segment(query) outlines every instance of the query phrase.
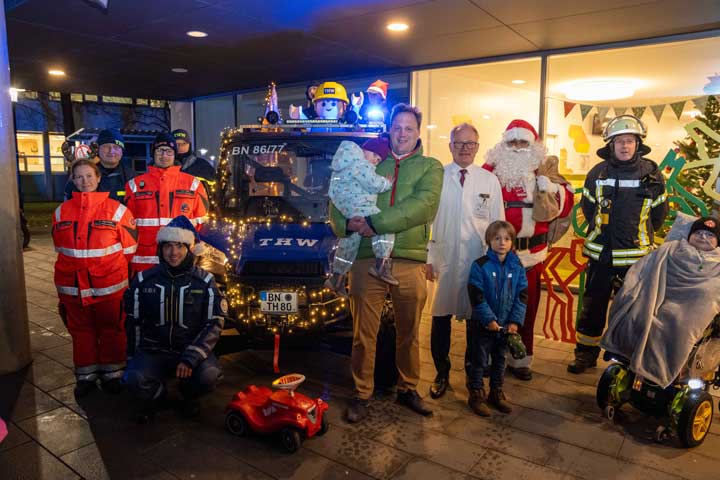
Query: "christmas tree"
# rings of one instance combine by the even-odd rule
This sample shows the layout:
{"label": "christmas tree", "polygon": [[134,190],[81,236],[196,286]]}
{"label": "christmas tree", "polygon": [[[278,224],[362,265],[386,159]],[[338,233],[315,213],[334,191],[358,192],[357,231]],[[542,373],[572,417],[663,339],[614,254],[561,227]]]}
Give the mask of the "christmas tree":
{"label": "christmas tree", "polygon": [[[683,140],[674,142],[678,149],[678,153],[686,159],[687,163],[683,170],[678,176],[678,180],[684,188],[694,196],[702,200],[708,207],[709,211],[714,210],[713,200],[702,191],[702,184],[707,181],[711,173],[712,167],[706,166],[696,168],[692,168],[692,162],[699,160],[698,152],[696,143],[691,137],[687,137]],[[716,97],[717,96],[709,95],[703,114],[696,117],[696,120],[700,120],[711,128],[714,132],[720,132],[720,103]],[[718,158],[720,155],[720,144],[708,136],[703,131],[698,131],[701,136],[704,140],[710,158]]]}

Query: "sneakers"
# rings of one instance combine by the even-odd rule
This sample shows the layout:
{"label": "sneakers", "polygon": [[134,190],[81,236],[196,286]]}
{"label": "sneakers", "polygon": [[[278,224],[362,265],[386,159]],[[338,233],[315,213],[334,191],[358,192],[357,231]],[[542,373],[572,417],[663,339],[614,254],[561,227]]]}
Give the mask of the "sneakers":
{"label": "sneakers", "polygon": [[433,414],[432,410],[426,406],[423,400],[415,390],[407,390],[397,392],[397,403],[405,406],[417,413],[424,416],[429,416]]}
{"label": "sneakers", "polygon": [[347,299],[348,297],[348,292],[346,286],[346,276],[342,274],[333,273],[331,277],[324,282],[324,287],[334,291],[337,296]]}
{"label": "sneakers", "polygon": [[498,389],[491,389],[488,398],[488,402],[492,405],[498,410],[503,413],[508,414],[512,412],[512,408],[505,395],[502,389],[496,388]]}
{"label": "sneakers", "polygon": [[356,423],[362,420],[367,417],[368,413],[368,406],[369,402],[368,400],[364,400],[358,397],[354,397],[349,403],[346,412],[346,418],[348,422],[352,423]]}
{"label": "sneakers", "polygon": [[488,417],[492,414],[486,402],[485,391],[482,389],[469,389],[468,405],[473,412],[478,415],[484,417]]}
{"label": "sneakers", "polygon": [[569,373],[578,374],[584,373],[587,369],[596,367],[597,363],[597,355],[593,352],[585,351],[581,351],[575,350],[575,359],[567,366],[567,370]]}
{"label": "sneakers", "polygon": [[392,275],[392,259],[388,258],[376,258],[376,262],[375,266],[371,266],[368,272],[371,276],[391,285],[395,286],[399,285],[399,281]]}

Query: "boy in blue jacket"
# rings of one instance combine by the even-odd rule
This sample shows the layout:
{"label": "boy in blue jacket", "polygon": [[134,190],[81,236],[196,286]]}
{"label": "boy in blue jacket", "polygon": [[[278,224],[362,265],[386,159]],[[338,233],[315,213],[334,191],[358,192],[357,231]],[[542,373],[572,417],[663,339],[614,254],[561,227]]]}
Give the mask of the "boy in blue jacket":
{"label": "boy in blue jacket", "polygon": [[[512,225],[505,221],[495,221],[489,225],[486,231],[486,242],[490,247],[486,255],[476,260],[471,267],[468,285],[470,300],[473,309],[469,325],[470,335],[470,360],[471,364],[469,380],[470,393],[468,403],[473,412],[481,416],[490,416],[489,403],[503,413],[510,413],[512,409],[502,390],[507,352],[507,334],[514,334],[523,323],[526,310],[528,284],[524,268],[514,250],[516,232]],[[490,368],[490,394],[486,397],[484,388],[483,373]],[[492,365],[487,365],[490,356]]]}

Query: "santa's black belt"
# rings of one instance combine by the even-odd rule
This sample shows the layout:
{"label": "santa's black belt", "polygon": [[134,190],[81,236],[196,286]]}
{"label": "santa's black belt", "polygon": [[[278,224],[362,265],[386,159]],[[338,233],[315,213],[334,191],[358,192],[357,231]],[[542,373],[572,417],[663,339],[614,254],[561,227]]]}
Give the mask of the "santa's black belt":
{"label": "santa's black belt", "polygon": [[528,203],[520,201],[504,201],[504,207],[505,209],[512,208],[533,208],[533,203]]}
{"label": "santa's black belt", "polygon": [[515,246],[517,250],[529,250],[537,246],[542,245],[547,243],[547,233],[543,233],[530,237],[516,238],[515,242]]}

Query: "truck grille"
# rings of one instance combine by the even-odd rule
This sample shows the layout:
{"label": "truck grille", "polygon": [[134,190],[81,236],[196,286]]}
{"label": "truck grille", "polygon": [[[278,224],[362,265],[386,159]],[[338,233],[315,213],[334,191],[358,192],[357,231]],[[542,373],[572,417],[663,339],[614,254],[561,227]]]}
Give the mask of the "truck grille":
{"label": "truck grille", "polygon": [[240,275],[245,276],[262,276],[275,277],[279,276],[288,277],[320,277],[324,276],[324,270],[321,262],[278,262],[256,261],[247,261],[244,265]]}

